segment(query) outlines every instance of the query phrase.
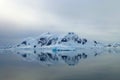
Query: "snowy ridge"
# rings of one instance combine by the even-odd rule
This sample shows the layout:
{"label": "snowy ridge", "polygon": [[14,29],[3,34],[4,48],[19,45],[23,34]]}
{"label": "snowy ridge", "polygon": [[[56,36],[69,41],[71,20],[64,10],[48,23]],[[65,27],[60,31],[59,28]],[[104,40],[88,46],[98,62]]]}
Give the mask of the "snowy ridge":
{"label": "snowy ridge", "polygon": [[63,49],[67,50],[71,49],[73,50],[77,48],[98,48],[105,47],[105,46],[104,44],[94,40],[89,40],[85,38],[80,37],[76,34],[73,32],[69,32],[66,34],[59,34],[47,32],[48,33],[44,33],[39,36],[35,38],[28,38],[24,40],[20,43],[17,45],[13,47],[16,48],[24,48],[22,49],[27,48],[36,48],[34,49],[39,48],[52,48],[54,50],[65,50]]}

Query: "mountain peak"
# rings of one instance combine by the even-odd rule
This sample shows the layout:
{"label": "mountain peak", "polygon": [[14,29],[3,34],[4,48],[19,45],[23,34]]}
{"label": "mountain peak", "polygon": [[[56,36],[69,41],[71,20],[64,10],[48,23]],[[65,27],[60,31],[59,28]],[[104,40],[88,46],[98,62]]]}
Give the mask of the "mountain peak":
{"label": "mountain peak", "polygon": [[[20,48],[36,48],[51,47],[57,47],[55,46],[60,47],[64,47],[62,46],[66,47],[64,46],[69,47],[89,47],[87,46],[91,47],[95,47],[97,44],[98,46],[97,41],[93,40],[89,40],[84,38],[79,37],[76,33],[72,32],[68,32],[68,33],[63,35],[54,33],[47,32],[42,34],[36,38],[30,38],[29,40],[29,38],[25,40],[24,40],[19,44],[15,47]],[[101,45],[103,44],[98,44]]]}

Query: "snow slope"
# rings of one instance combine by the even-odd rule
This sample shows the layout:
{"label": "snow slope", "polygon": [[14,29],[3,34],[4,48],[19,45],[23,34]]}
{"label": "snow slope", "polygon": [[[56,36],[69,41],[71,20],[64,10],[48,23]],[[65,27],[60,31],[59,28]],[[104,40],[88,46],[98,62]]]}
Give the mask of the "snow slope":
{"label": "snow slope", "polygon": [[47,32],[48,33],[44,33],[39,36],[35,38],[29,38],[25,39],[17,45],[13,47],[16,48],[24,48],[22,49],[27,48],[35,48],[33,49],[40,48],[49,48],[55,50],[75,50],[77,48],[96,48],[94,47],[99,48],[106,46],[104,44],[94,40],[89,40],[85,38],[80,37],[76,34],[73,32],[69,32],[66,34],[59,34]]}

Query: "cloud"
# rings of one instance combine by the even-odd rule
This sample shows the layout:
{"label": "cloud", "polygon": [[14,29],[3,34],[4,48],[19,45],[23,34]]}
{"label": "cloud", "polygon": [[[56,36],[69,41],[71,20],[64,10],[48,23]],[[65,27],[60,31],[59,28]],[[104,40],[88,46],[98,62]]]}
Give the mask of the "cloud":
{"label": "cloud", "polygon": [[72,31],[82,35],[95,38],[98,36],[100,36],[99,38],[103,39],[103,37],[107,37],[109,41],[110,37],[111,37],[112,40],[117,40],[119,36],[120,32],[119,30],[120,28],[120,12],[118,8],[119,7],[120,7],[118,3],[120,2],[119,0],[111,1],[113,0],[99,0],[101,1],[95,0],[0,0],[0,25],[3,25],[3,21],[5,25],[4,26],[0,26],[1,30],[1,34],[8,31],[16,33],[24,32],[29,33],[29,31],[37,32],[48,31],[63,32],[67,32]]}

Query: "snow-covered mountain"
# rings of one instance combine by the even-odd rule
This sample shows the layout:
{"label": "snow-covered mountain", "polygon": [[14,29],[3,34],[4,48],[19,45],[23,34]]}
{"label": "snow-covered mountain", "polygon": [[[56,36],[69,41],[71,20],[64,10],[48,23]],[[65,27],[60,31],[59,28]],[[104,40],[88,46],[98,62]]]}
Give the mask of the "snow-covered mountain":
{"label": "snow-covered mountain", "polygon": [[107,47],[114,48],[120,48],[120,43],[110,43],[112,44],[108,44]]}
{"label": "snow-covered mountain", "polygon": [[60,49],[64,49],[68,48],[69,49],[81,48],[92,47],[90,48],[95,47],[104,47],[104,44],[94,40],[89,40],[85,38],[79,37],[78,35],[73,32],[69,32],[66,34],[60,34],[52,33],[46,32],[48,33],[44,33],[39,36],[35,38],[29,38],[25,39],[17,45],[13,47],[16,48],[47,48]]}

